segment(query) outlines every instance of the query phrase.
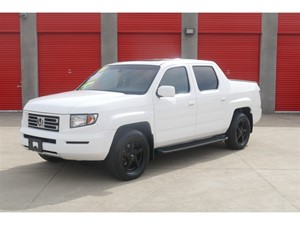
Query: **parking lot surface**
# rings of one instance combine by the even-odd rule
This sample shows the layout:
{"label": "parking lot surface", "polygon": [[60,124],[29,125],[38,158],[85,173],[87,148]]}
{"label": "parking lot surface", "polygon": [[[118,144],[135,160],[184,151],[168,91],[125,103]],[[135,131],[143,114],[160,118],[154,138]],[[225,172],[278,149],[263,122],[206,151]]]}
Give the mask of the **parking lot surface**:
{"label": "parking lot surface", "polygon": [[291,212],[300,211],[300,114],[280,114],[264,115],[259,123],[255,126],[248,145],[244,150],[238,151],[228,150],[223,143],[214,144],[171,154],[156,156],[155,160],[150,162],[148,167],[143,176],[136,180],[128,182],[121,182],[110,177],[106,172],[102,163],[96,162],[83,162],[67,161],[59,163],[49,163],[40,158],[37,154],[23,148],[18,142],[21,113],[0,113],[0,211],[69,212],[79,212],[83,211],[96,212],[220,212]]}

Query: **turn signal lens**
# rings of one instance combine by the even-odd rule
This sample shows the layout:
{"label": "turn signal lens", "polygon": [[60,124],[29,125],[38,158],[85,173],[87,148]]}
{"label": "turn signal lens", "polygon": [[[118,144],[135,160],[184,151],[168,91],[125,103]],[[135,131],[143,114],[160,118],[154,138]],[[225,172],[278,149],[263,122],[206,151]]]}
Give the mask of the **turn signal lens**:
{"label": "turn signal lens", "polygon": [[87,117],[87,124],[90,125],[95,123],[97,119],[97,116],[99,115],[95,114],[88,114]]}
{"label": "turn signal lens", "polygon": [[98,116],[98,114],[77,114],[75,115],[71,115],[70,118],[70,127],[73,128],[85,126],[94,124],[95,123],[96,123]]}

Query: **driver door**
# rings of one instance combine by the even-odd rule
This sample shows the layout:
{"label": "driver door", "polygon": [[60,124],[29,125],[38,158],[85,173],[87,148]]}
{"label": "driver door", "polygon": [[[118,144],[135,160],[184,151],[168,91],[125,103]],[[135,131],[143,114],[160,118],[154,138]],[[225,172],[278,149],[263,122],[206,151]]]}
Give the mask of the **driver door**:
{"label": "driver door", "polygon": [[155,129],[156,147],[162,147],[181,143],[189,141],[194,138],[196,130],[196,97],[194,89],[190,84],[190,78],[188,74],[186,66],[180,66],[178,67],[171,67],[166,70],[157,88],[161,86],[173,86],[175,89],[175,97],[160,97],[156,94],[154,98],[155,124]]}

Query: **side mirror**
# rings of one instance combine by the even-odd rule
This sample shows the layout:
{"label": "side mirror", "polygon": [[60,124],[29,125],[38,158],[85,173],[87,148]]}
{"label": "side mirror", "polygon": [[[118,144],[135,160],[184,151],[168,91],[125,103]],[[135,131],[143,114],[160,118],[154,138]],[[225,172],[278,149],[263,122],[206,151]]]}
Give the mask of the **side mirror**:
{"label": "side mirror", "polygon": [[175,87],[171,86],[160,86],[158,89],[157,93],[159,97],[174,97],[175,95]]}

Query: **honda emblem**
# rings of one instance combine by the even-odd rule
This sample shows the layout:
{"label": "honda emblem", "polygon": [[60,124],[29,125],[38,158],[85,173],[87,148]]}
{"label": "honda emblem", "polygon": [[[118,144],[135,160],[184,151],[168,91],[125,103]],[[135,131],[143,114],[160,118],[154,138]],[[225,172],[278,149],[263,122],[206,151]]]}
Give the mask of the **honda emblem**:
{"label": "honda emblem", "polygon": [[37,127],[44,128],[44,118],[42,117],[38,117],[37,120]]}

